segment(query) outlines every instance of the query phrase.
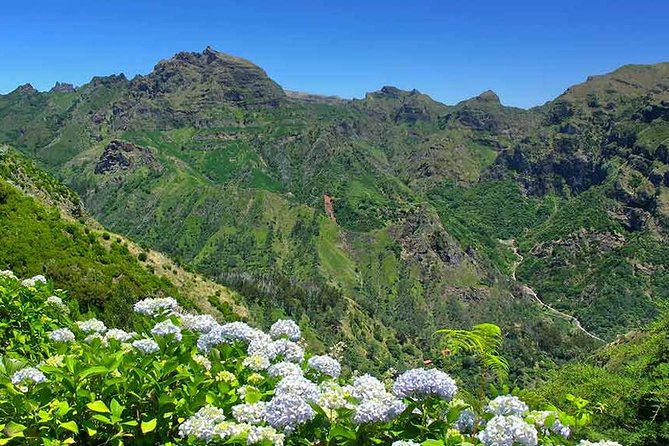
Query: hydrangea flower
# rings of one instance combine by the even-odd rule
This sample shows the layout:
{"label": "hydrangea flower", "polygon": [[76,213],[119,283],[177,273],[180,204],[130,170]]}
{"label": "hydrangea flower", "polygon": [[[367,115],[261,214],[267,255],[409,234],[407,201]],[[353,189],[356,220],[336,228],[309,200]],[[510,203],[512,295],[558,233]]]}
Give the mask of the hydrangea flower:
{"label": "hydrangea flower", "polygon": [[454,426],[458,431],[462,433],[471,432],[474,426],[476,418],[476,414],[470,409],[465,409],[460,412],[458,419],[454,422]]}
{"label": "hydrangea flower", "polygon": [[273,339],[277,339],[285,337],[293,341],[298,341],[301,337],[301,331],[298,325],[292,320],[285,319],[283,320],[278,320],[271,326],[269,334]]}
{"label": "hydrangea flower", "polygon": [[302,376],[290,375],[281,380],[275,387],[275,395],[294,394],[299,396],[309,402],[314,403],[319,399],[320,393],[319,387],[314,383]]}
{"label": "hydrangea flower", "polygon": [[235,437],[247,434],[251,431],[252,427],[251,425],[244,423],[238,423],[223,421],[215,426],[214,431],[214,435],[218,437],[222,440],[224,440],[230,437]]}
{"label": "hydrangea flower", "polygon": [[335,410],[343,408],[353,408],[353,405],[349,402],[349,398],[351,395],[349,387],[343,387],[333,381],[325,381],[320,386],[320,395],[318,399],[317,404],[324,409]]}
{"label": "hydrangea flower", "polygon": [[17,280],[17,278],[15,274],[10,270],[3,270],[1,271],[0,272],[0,277],[8,278],[12,279]]}
{"label": "hydrangea flower", "polygon": [[384,397],[387,393],[386,389],[384,384],[376,378],[368,374],[364,374],[354,379],[351,391],[353,397],[360,400],[379,398]]}
{"label": "hydrangea flower", "polygon": [[65,304],[62,300],[62,299],[54,295],[47,297],[46,303],[58,309],[67,313],[69,313],[69,310]]}
{"label": "hydrangea flower", "polygon": [[61,343],[70,343],[75,341],[75,336],[73,332],[67,328],[62,328],[52,331],[49,335],[50,341]]}
{"label": "hydrangea flower", "polygon": [[138,335],[134,332],[127,332],[123,330],[119,329],[109,329],[105,334],[105,340],[115,340],[121,342],[126,342],[132,339]]}
{"label": "hydrangea flower", "polygon": [[207,314],[203,315],[198,315],[185,313],[180,315],[182,326],[184,329],[197,332],[202,334],[209,333],[213,329],[220,326],[220,325],[212,316]]}
{"label": "hydrangea flower", "polygon": [[520,417],[513,415],[505,416],[499,415],[495,415],[487,424],[484,430],[480,432],[477,436],[482,443],[486,446],[511,446],[515,444],[519,444],[525,446],[536,446],[538,441],[537,436],[538,434],[536,428],[527,423]]}
{"label": "hydrangea flower", "polygon": [[168,319],[161,322],[156,323],[154,327],[152,328],[151,333],[156,336],[160,336],[163,337],[172,335],[176,341],[182,341],[182,335],[180,327],[176,326],[171,320]]}
{"label": "hydrangea flower", "polygon": [[42,275],[37,275],[30,278],[26,279],[25,279],[21,282],[22,286],[26,287],[31,288],[35,287],[38,283],[42,284],[46,284],[47,283],[47,279]]}
{"label": "hydrangea flower", "polygon": [[418,443],[411,441],[398,440],[398,441],[393,442],[391,446],[420,446],[420,443]]}
{"label": "hydrangea flower", "polygon": [[393,393],[399,397],[409,397],[419,399],[434,395],[438,396],[446,400],[452,399],[458,389],[455,382],[448,374],[436,369],[425,369],[419,368],[406,371],[398,377],[393,386]]}
{"label": "hydrangea flower", "polygon": [[89,344],[93,343],[96,340],[100,341],[101,344],[106,347],[108,344],[107,340],[104,336],[99,333],[92,333],[84,338],[84,343]]}
{"label": "hydrangea flower", "polygon": [[270,343],[271,355],[268,357],[273,360],[278,357],[282,357],[286,361],[294,362],[298,363],[304,361],[304,349],[298,344],[292,341],[285,339],[280,339]]}
{"label": "hydrangea flower", "polygon": [[262,443],[266,441],[276,446],[283,446],[285,438],[285,435],[276,431],[273,427],[265,426],[253,426],[248,433],[247,444],[251,445],[253,444]]}
{"label": "hydrangea flower", "polygon": [[494,415],[513,415],[521,417],[528,412],[529,408],[526,403],[514,396],[507,395],[505,396],[499,396],[489,402],[485,409],[485,411]]}
{"label": "hydrangea flower", "polygon": [[[529,415],[534,422],[536,426],[543,428],[544,433],[548,434],[548,433],[552,432],[560,435],[566,438],[570,437],[571,431],[568,426],[563,425],[557,417],[557,413],[553,411],[532,411]],[[551,426],[546,426],[547,417],[554,417]]]}
{"label": "hydrangea flower", "polygon": [[240,423],[259,424],[264,421],[267,407],[267,402],[258,402],[256,403],[243,403],[232,407],[232,414],[236,421]]}
{"label": "hydrangea flower", "polygon": [[265,334],[251,327],[247,324],[242,322],[233,322],[228,324],[212,326],[208,332],[201,335],[197,342],[198,349],[203,353],[207,353],[214,347],[221,344],[231,343],[237,341],[243,341],[250,342]]}
{"label": "hydrangea flower", "polygon": [[11,380],[12,384],[17,385],[23,384],[29,381],[35,384],[38,384],[46,381],[47,379],[45,375],[41,371],[36,368],[32,367],[27,367],[17,371],[12,375]]}
{"label": "hydrangea flower", "polygon": [[381,422],[382,423],[387,422],[403,412],[407,407],[405,403],[388,392],[384,397],[378,397],[362,401],[355,409],[355,413],[353,417],[353,422],[357,424]]}
{"label": "hydrangea flower", "polygon": [[79,329],[85,333],[102,333],[106,332],[107,328],[103,322],[95,318],[90,319],[85,321],[77,321],[76,324]]}
{"label": "hydrangea flower", "polygon": [[208,371],[211,369],[212,365],[211,361],[203,355],[195,354],[193,357],[194,362]]}
{"label": "hydrangea flower", "polygon": [[156,341],[152,339],[145,338],[143,339],[136,340],[132,342],[132,346],[137,350],[143,354],[151,354],[156,352],[160,349]]}
{"label": "hydrangea flower", "polygon": [[264,356],[259,355],[255,354],[246,357],[243,362],[244,366],[254,371],[259,371],[267,369],[270,365],[270,360]]}
{"label": "hydrangea flower", "polygon": [[298,395],[290,393],[283,393],[285,394],[275,395],[267,405],[265,418],[268,423],[276,429],[283,430],[286,432],[291,432],[299,425],[309,421],[314,418],[315,412],[307,402],[303,398]]}
{"label": "hydrangea flower", "polygon": [[298,376],[302,376],[303,372],[302,368],[297,364],[290,362],[283,361],[275,364],[271,365],[267,371],[269,376],[274,377]]}
{"label": "hydrangea flower", "polygon": [[216,425],[224,421],[225,417],[223,410],[213,406],[208,405],[203,407],[191,417],[182,423],[179,427],[179,435],[182,437],[193,437],[201,441],[207,442],[212,440],[215,434],[215,429]]}
{"label": "hydrangea flower", "polygon": [[146,298],[135,303],[134,307],[134,311],[138,313],[153,317],[161,315],[170,315],[179,311],[179,307],[178,303],[173,297],[168,297],[166,298]]}
{"label": "hydrangea flower", "polygon": [[327,375],[333,378],[338,378],[341,372],[341,366],[339,362],[335,359],[331,357],[326,355],[320,356],[314,356],[309,359],[307,363],[308,367],[322,374]]}

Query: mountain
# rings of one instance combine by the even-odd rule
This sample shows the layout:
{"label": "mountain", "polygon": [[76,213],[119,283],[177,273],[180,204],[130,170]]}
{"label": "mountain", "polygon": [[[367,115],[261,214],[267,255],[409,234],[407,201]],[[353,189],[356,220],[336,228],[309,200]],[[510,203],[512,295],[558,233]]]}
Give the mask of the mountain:
{"label": "mountain", "polygon": [[500,323],[507,337],[506,347],[517,379],[530,379],[524,369],[550,369],[616,337],[657,317],[658,305],[669,298],[667,226],[669,215],[667,64],[624,67],[612,74],[592,78],[542,106],[527,110],[504,106],[493,91],[449,107],[422,93],[386,86],[359,99],[346,100],[286,92],[255,64],[207,48],[203,53],[181,53],[158,63],[151,73],[129,80],[123,75],[97,77],[79,88],[42,92],[24,86],[0,98],[0,140],[14,146],[75,190],[92,216],[112,230],[169,255],[198,272],[240,292],[253,317],[263,322],[284,314],[317,329],[310,340],[320,350],[345,342],[347,360],[365,370],[440,359],[441,354],[430,341],[433,331],[443,327],[466,327],[482,321]]}

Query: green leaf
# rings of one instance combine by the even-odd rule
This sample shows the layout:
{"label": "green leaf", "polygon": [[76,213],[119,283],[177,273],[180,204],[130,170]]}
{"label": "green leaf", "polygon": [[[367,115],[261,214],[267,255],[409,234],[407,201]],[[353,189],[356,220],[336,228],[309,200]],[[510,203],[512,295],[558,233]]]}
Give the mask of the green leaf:
{"label": "green leaf", "polygon": [[13,422],[9,422],[5,428],[4,432],[8,437],[12,437],[23,436],[23,432],[27,427],[21,424]]}
{"label": "green leaf", "polygon": [[157,423],[157,418],[156,420],[155,418],[151,420],[146,422],[142,422],[141,425],[141,432],[145,434],[153,431],[156,427]]}
{"label": "green leaf", "polygon": [[88,403],[87,406],[89,409],[95,412],[104,413],[108,413],[112,412],[110,410],[104,402],[100,400],[98,400],[91,403]]}
{"label": "green leaf", "polygon": [[113,415],[120,418],[124,408],[116,399],[112,399],[110,406],[112,415]]}
{"label": "green leaf", "polygon": [[100,375],[109,373],[109,369],[107,367],[101,366],[95,366],[89,368],[85,370],[80,374],[80,379],[84,379],[89,376],[96,375]]}
{"label": "green leaf", "polygon": [[60,427],[61,427],[76,434],[80,433],[77,425],[76,422],[72,421],[67,421],[69,422],[60,423]]}

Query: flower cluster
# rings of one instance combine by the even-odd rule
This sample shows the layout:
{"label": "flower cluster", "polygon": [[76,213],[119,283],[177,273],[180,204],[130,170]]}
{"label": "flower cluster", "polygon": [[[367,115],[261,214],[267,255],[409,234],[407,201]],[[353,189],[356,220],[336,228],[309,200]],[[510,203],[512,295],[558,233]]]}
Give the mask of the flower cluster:
{"label": "flower cluster", "polygon": [[393,393],[397,396],[402,398],[407,397],[419,399],[434,395],[446,400],[452,399],[458,389],[455,382],[448,374],[436,369],[413,369],[405,372],[397,378],[393,386]]}
{"label": "flower cluster", "polygon": [[520,417],[527,413],[529,409],[526,403],[525,403],[517,397],[508,395],[503,396],[499,396],[489,402],[485,409],[486,412],[495,415],[514,415]]}
{"label": "flower cluster", "polygon": [[[571,432],[570,428],[562,424],[558,418],[558,414],[553,411],[534,411],[530,413],[530,419],[534,422],[536,426],[540,427],[545,434],[552,432],[567,438],[570,436]],[[548,419],[553,419],[549,426],[546,426]]]}
{"label": "flower cluster", "polygon": [[17,278],[15,274],[10,270],[1,270],[0,273],[0,277],[9,278],[15,280],[17,280]]}
{"label": "flower cluster", "polygon": [[199,440],[207,442],[212,440],[215,434],[215,429],[216,425],[224,421],[225,417],[224,412],[220,409],[210,405],[203,407],[195,414],[179,426],[179,435],[183,437],[193,437]]}
{"label": "flower cluster", "polygon": [[23,384],[27,382],[31,382],[37,384],[44,382],[47,380],[45,375],[39,370],[33,367],[27,367],[17,371],[12,375],[11,380],[12,384],[17,385]]}
{"label": "flower cluster", "polygon": [[284,377],[292,375],[302,376],[303,374],[302,368],[297,364],[290,362],[283,361],[272,365],[268,368],[268,372],[269,376],[274,377]]}
{"label": "flower cluster", "polygon": [[47,283],[47,279],[42,275],[37,275],[30,278],[25,279],[21,282],[22,286],[29,288],[33,288],[38,284],[45,284]]}
{"label": "flower cluster", "polygon": [[105,338],[107,341],[112,340],[123,342],[128,342],[138,335],[134,332],[127,332],[123,330],[119,329],[109,329],[105,334]]}
{"label": "flower cluster", "polygon": [[178,312],[179,308],[178,302],[173,297],[168,297],[166,298],[148,298],[137,302],[134,306],[134,311],[138,313],[153,317],[164,315],[167,315]]}
{"label": "flower cluster", "polygon": [[298,341],[301,337],[301,331],[298,325],[294,321],[290,320],[278,320],[271,326],[269,335],[274,339],[285,337],[293,341]]}
{"label": "flower cluster", "polygon": [[314,370],[324,375],[330,376],[332,378],[338,378],[341,373],[341,366],[339,362],[335,359],[331,357],[326,355],[320,356],[314,356],[309,359],[307,365],[310,369]]}
{"label": "flower cluster", "polygon": [[495,415],[486,425],[485,429],[478,434],[479,439],[485,446],[511,446],[517,444],[525,446],[536,446],[538,442],[538,434],[536,429],[521,418],[514,415],[505,416],[499,415]]}
{"label": "flower cluster", "polygon": [[85,321],[80,321],[76,322],[77,327],[84,333],[102,333],[106,332],[107,328],[103,322],[95,318],[90,319]]}
{"label": "flower cluster", "polygon": [[46,301],[47,304],[52,306],[56,308],[61,311],[66,311],[64,312],[69,313],[69,310],[62,300],[62,299],[56,296],[49,296]]}
{"label": "flower cluster", "polygon": [[51,332],[49,335],[50,340],[54,342],[61,343],[70,343],[75,341],[75,336],[73,332],[67,328],[61,328]]}
{"label": "flower cluster", "polygon": [[165,320],[155,324],[151,331],[151,334],[162,337],[171,336],[177,341],[181,341],[182,337],[181,328],[173,323],[170,319]]}
{"label": "flower cluster", "polygon": [[315,415],[314,411],[307,401],[298,395],[287,393],[275,396],[267,405],[265,417],[267,422],[276,429],[292,432],[296,427],[313,419]]}
{"label": "flower cluster", "polygon": [[240,423],[259,424],[264,421],[267,407],[267,402],[258,402],[256,403],[244,403],[232,407],[232,414],[236,421]]}
{"label": "flower cluster", "polygon": [[132,346],[142,354],[151,354],[156,352],[160,350],[159,346],[155,340],[147,338],[143,339],[139,339],[132,342]]}
{"label": "flower cluster", "polygon": [[403,401],[387,391],[384,385],[377,379],[367,374],[356,378],[351,389],[351,393],[352,397],[358,400],[358,404],[355,408],[355,412],[353,418],[353,422],[357,424],[381,422],[387,422],[401,413],[405,410],[407,406]]}

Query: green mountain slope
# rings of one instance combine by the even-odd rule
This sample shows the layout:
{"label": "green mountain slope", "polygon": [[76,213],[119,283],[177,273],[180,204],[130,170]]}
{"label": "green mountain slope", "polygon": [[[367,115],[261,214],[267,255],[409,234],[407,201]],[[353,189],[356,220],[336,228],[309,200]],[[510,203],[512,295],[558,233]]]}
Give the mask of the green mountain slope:
{"label": "green mountain slope", "polygon": [[655,318],[658,303],[669,298],[666,283],[667,166],[666,65],[633,67],[589,81],[540,108],[523,110],[503,106],[492,91],[450,107],[419,92],[386,87],[359,100],[338,100],[286,93],[255,64],[207,49],[202,53],[182,53],[158,64],[152,73],[129,80],[121,75],[95,79],[74,91],[41,93],[26,86],[0,98],[0,138],[36,159],[76,191],[91,214],[109,228],[174,257],[202,273],[243,292],[253,315],[284,313],[319,329],[321,349],[340,341],[349,344],[348,355],[362,367],[379,367],[439,357],[428,342],[433,330],[492,320],[505,328],[517,373],[528,367],[548,367],[593,348],[596,342],[554,313],[545,311],[522,290],[526,283],[547,303],[579,318],[588,330],[607,339]]}

